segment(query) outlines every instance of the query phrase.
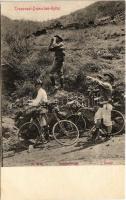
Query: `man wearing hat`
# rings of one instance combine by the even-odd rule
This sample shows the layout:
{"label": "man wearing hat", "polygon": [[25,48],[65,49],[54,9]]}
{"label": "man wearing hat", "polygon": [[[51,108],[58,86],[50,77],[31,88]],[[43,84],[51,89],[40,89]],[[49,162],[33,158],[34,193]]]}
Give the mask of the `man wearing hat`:
{"label": "man wearing hat", "polygon": [[56,87],[55,78],[55,76],[56,72],[58,76],[59,76],[61,88],[63,88],[64,81],[63,66],[65,56],[63,39],[59,35],[55,35],[52,39],[50,44],[49,47],[49,51],[51,51],[55,52],[55,56],[51,72],[50,78],[53,86]]}
{"label": "man wearing hat", "polygon": [[29,106],[37,106],[42,105],[40,104],[45,102],[46,104],[47,100],[47,95],[46,91],[42,88],[43,82],[39,79],[38,78],[35,82],[35,87],[37,91],[37,95],[35,99],[31,100],[29,100]]}
{"label": "man wearing hat", "polygon": [[112,124],[111,115],[112,107],[111,103],[112,95],[112,86],[114,82],[114,77],[112,73],[104,73],[103,78],[103,80],[100,80],[96,78],[88,77],[86,78],[91,79],[99,85],[100,95],[101,96],[100,101],[99,107],[96,113],[95,112],[94,120],[96,129],[92,136],[92,140],[95,141],[96,137],[97,138],[101,124],[101,123],[103,119],[103,125],[105,126],[107,133],[106,138],[110,138],[110,136],[112,129]]}
{"label": "man wearing hat", "polygon": [[[43,82],[39,79],[38,78],[35,82],[35,87],[37,91],[37,95],[35,99],[31,100],[29,100],[29,106],[31,107],[35,107],[43,105],[45,102],[45,105],[48,101],[47,94],[45,90],[44,90],[42,86],[43,86]],[[43,127],[44,135],[45,133],[45,138],[43,138],[43,140],[46,139],[48,140],[49,139],[48,130],[46,119],[45,114],[47,111],[47,109],[42,107],[40,113],[41,113],[40,115],[40,119],[41,127]]]}

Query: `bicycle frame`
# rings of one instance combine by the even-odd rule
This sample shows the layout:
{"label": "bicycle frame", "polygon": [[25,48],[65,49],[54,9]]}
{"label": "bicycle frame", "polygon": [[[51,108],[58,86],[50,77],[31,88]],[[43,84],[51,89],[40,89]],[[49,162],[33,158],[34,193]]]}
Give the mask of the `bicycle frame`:
{"label": "bicycle frame", "polygon": [[[39,117],[35,118],[31,118],[30,122],[32,122],[36,123],[37,120],[37,123],[40,128],[40,132],[42,132],[43,126],[41,126],[41,116],[42,116],[40,113]],[[57,113],[53,108],[53,111],[52,112],[55,118],[56,119],[54,124],[53,125],[57,122],[61,121],[60,120],[60,119],[57,114]],[[48,113],[47,113],[45,115],[44,113],[44,117],[46,118],[46,121],[48,121]],[[48,122],[47,125],[48,126],[49,126]]]}
{"label": "bicycle frame", "polygon": [[43,126],[41,126],[40,117],[40,116],[36,118],[31,117],[33,118],[30,119],[30,122],[36,124],[38,128],[40,136],[42,136],[43,128]]}

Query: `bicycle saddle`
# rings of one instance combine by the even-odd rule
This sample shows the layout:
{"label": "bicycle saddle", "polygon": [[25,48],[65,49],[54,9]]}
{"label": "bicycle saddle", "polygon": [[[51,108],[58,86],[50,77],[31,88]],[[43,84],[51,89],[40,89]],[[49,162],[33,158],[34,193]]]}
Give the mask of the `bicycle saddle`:
{"label": "bicycle saddle", "polygon": [[67,116],[67,112],[63,111],[59,111],[58,114],[60,117],[66,117]]}

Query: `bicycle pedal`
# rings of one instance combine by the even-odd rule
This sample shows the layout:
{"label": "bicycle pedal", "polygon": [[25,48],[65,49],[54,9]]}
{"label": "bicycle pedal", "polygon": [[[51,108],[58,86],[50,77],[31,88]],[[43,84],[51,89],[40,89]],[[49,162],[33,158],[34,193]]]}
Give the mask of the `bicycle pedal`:
{"label": "bicycle pedal", "polygon": [[24,141],[24,139],[20,137],[19,136],[19,140],[20,142]]}
{"label": "bicycle pedal", "polygon": [[48,148],[44,145],[42,145],[41,144],[40,149],[44,150]]}
{"label": "bicycle pedal", "polygon": [[46,144],[49,142],[46,140],[42,140],[43,143]]}
{"label": "bicycle pedal", "polygon": [[33,139],[29,139],[29,143],[30,142],[34,144],[37,142]]}
{"label": "bicycle pedal", "polygon": [[28,149],[28,153],[29,153],[34,149],[34,145],[29,145]]}

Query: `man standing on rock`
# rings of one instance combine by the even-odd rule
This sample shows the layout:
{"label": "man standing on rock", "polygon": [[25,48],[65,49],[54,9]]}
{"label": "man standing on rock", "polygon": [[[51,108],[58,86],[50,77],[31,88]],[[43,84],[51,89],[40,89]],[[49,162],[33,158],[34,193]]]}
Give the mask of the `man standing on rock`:
{"label": "man standing on rock", "polygon": [[52,39],[50,44],[49,47],[49,51],[51,51],[55,52],[55,56],[51,72],[50,77],[52,84],[55,88],[57,88],[56,85],[55,78],[55,74],[57,74],[59,76],[61,88],[63,88],[64,84],[64,78],[63,69],[64,57],[65,59],[64,45],[62,37],[58,36],[60,35],[55,35]]}
{"label": "man standing on rock", "polygon": [[112,73],[105,73],[103,78],[104,80],[102,81],[96,78],[88,77],[87,78],[97,83],[98,83],[100,91],[101,96],[100,100],[100,104],[98,109],[96,113],[95,114],[94,118],[95,126],[96,129],[92,136],[92,140],[95,141],[95,140],[99,134],[99,130],[102,122],[103,120],[103,124],[105,127],[107,132],[106,137],[108,139],[109,139],[111,134],[112,128],[112,122],[111,118],[112,104],[111,106],[112,98],[112,86],[114,82],[114,77]]}

